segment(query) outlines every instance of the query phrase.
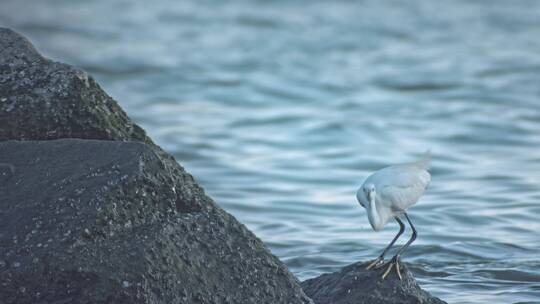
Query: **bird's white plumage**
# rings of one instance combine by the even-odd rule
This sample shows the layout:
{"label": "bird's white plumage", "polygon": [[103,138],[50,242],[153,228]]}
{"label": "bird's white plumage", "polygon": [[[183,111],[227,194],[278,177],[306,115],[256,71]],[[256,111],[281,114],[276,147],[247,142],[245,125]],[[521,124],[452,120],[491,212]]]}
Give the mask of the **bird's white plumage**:
{"label": "bird's white plumage", "polygon": [[[404,212],[411,206],[415,204],[423,194],[431,179],[430,173],[428,172],[431,156],[428,151],[422,159],[416,162],[405,164],[390,166],[377,171],[367,178],[362,186],[357,193],[357,198],[359,202],[368,212],[368,218],[373,229],[377,231],[384,227],[388,220]],[[373,201],[370,201],[370,196]]]}

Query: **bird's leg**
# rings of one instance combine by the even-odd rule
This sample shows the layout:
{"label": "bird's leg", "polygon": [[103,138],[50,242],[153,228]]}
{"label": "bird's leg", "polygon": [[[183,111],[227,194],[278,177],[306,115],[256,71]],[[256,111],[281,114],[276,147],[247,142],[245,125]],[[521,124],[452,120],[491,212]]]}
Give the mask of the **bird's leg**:
{"label": "bird's leg", "polygon": [[404,213],[404,215],[406,218],[413,232],[411,238],[407,241],[405,245],[404,245],[397,251],[396,256],[401,256],[406,249],[414,242],[417,236],[417,232],[415,228],[407,214],[408,213]]}
{"label": "bird's leg", "polygon": [[378,257],[367,266],[366,269],[368,270],[374,267],[378,268],[383,265],[384,260],[384,256],[387,252],[393,245],[405,230],[405,226],[401,220],[397,217],[395,217],[395,218],[398,223],[400,227],[400,230],[390,243],[384,250],[379,257]]}
{"label": "bird's leg", "polygon": [[396,271],[400,280],[402,279],[399,262],[400,262],[400,258],[401,254],[405,251],[416,238],[417,236],[417,232],[415,228],[410,219],[406,213],[404,213],[405,216],[408,222],[411,227],[413,232],[411,237],[407,242],[407,243],[400,248],[389,263],[387,264],[389,265],[382,277],[383,281],[387,276],[395,265]]}

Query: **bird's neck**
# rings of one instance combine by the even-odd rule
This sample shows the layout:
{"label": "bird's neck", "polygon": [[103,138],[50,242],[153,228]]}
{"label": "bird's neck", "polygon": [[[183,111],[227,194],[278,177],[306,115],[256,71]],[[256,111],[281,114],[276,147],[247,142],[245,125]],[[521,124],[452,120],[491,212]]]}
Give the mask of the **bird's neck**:
{"label": "bird's neck", "polygon": [[374,198],[369,202],[370,207],[368,212],[368,216],[370,223],[372,227],[375,231],[378,231],[382,229],[384,224],[378,212],[377,207],[375,202],[375,198]]}

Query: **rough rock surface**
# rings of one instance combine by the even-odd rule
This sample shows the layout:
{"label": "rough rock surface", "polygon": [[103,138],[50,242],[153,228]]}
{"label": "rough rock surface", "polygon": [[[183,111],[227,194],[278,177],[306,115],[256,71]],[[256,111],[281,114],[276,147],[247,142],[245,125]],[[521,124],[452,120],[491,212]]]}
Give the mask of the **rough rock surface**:
{"label": "rough rock surface", "polygon": [[297,281],[280,261],[267,250],[260,240],[235,219],[217,206],[187,172],[149,139],[141,128],[134,124],[113,100],[85,73],[72,67],[43,58],[25,38],[8,29],[0,29],[0,142],[0,204],[0,303],[311,303]]}
{"label": "rough rock surface", "polygon": [[131,122],[126,114],[113,99],[106,94],[93,79],[85,72],[65,64],[52,61],[41,56],[26,38],[9,29],[0,28],[0,140],[15,139],[29,139],[38,140],[42,139],[73,138],[149,141],[142,129]]}
{"label": "rough rock surface", "polygon": [[316,304],[414,304],[445,304],[445,302],[431,295],[419,287],[412,275],[405,265],[401,265],[401,271],[403,280],[400,281],[394,269],[385,280],[381,280],[382,275],[386,269],[382,268],[374,270],[366,270],[367,263],[358,262],[347,266],[338,272],[327,274],[302,282],[302,286],[307,295],[311,297]]}

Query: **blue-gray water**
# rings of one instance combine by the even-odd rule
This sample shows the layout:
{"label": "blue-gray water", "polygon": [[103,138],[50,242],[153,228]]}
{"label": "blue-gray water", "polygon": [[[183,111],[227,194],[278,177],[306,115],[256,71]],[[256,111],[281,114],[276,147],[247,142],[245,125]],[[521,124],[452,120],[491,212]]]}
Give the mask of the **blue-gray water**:
{"label": "blue-gray water", "polygon": [[0,25],[13,27],[29,37],[45,55],[80,67],[90,72],[158,144],[170,152],[194,175],[217,202],[253,230],[301,280],[335,270],[347,264],[375,257],[398,230],[393,222],[380,233],[372,232],[362,208],[355,201],[355,190],[369,173],[388,164],[412,160],[430,147],[434,154],[433,181],[426,195],[409,211],[420,236],[404,257],[423,287],[451,303],[507,303],[540,302],[540,1],[341,1],[312,3],[307,1],[155,1],[70,0],[58,1],[1,0]]}

